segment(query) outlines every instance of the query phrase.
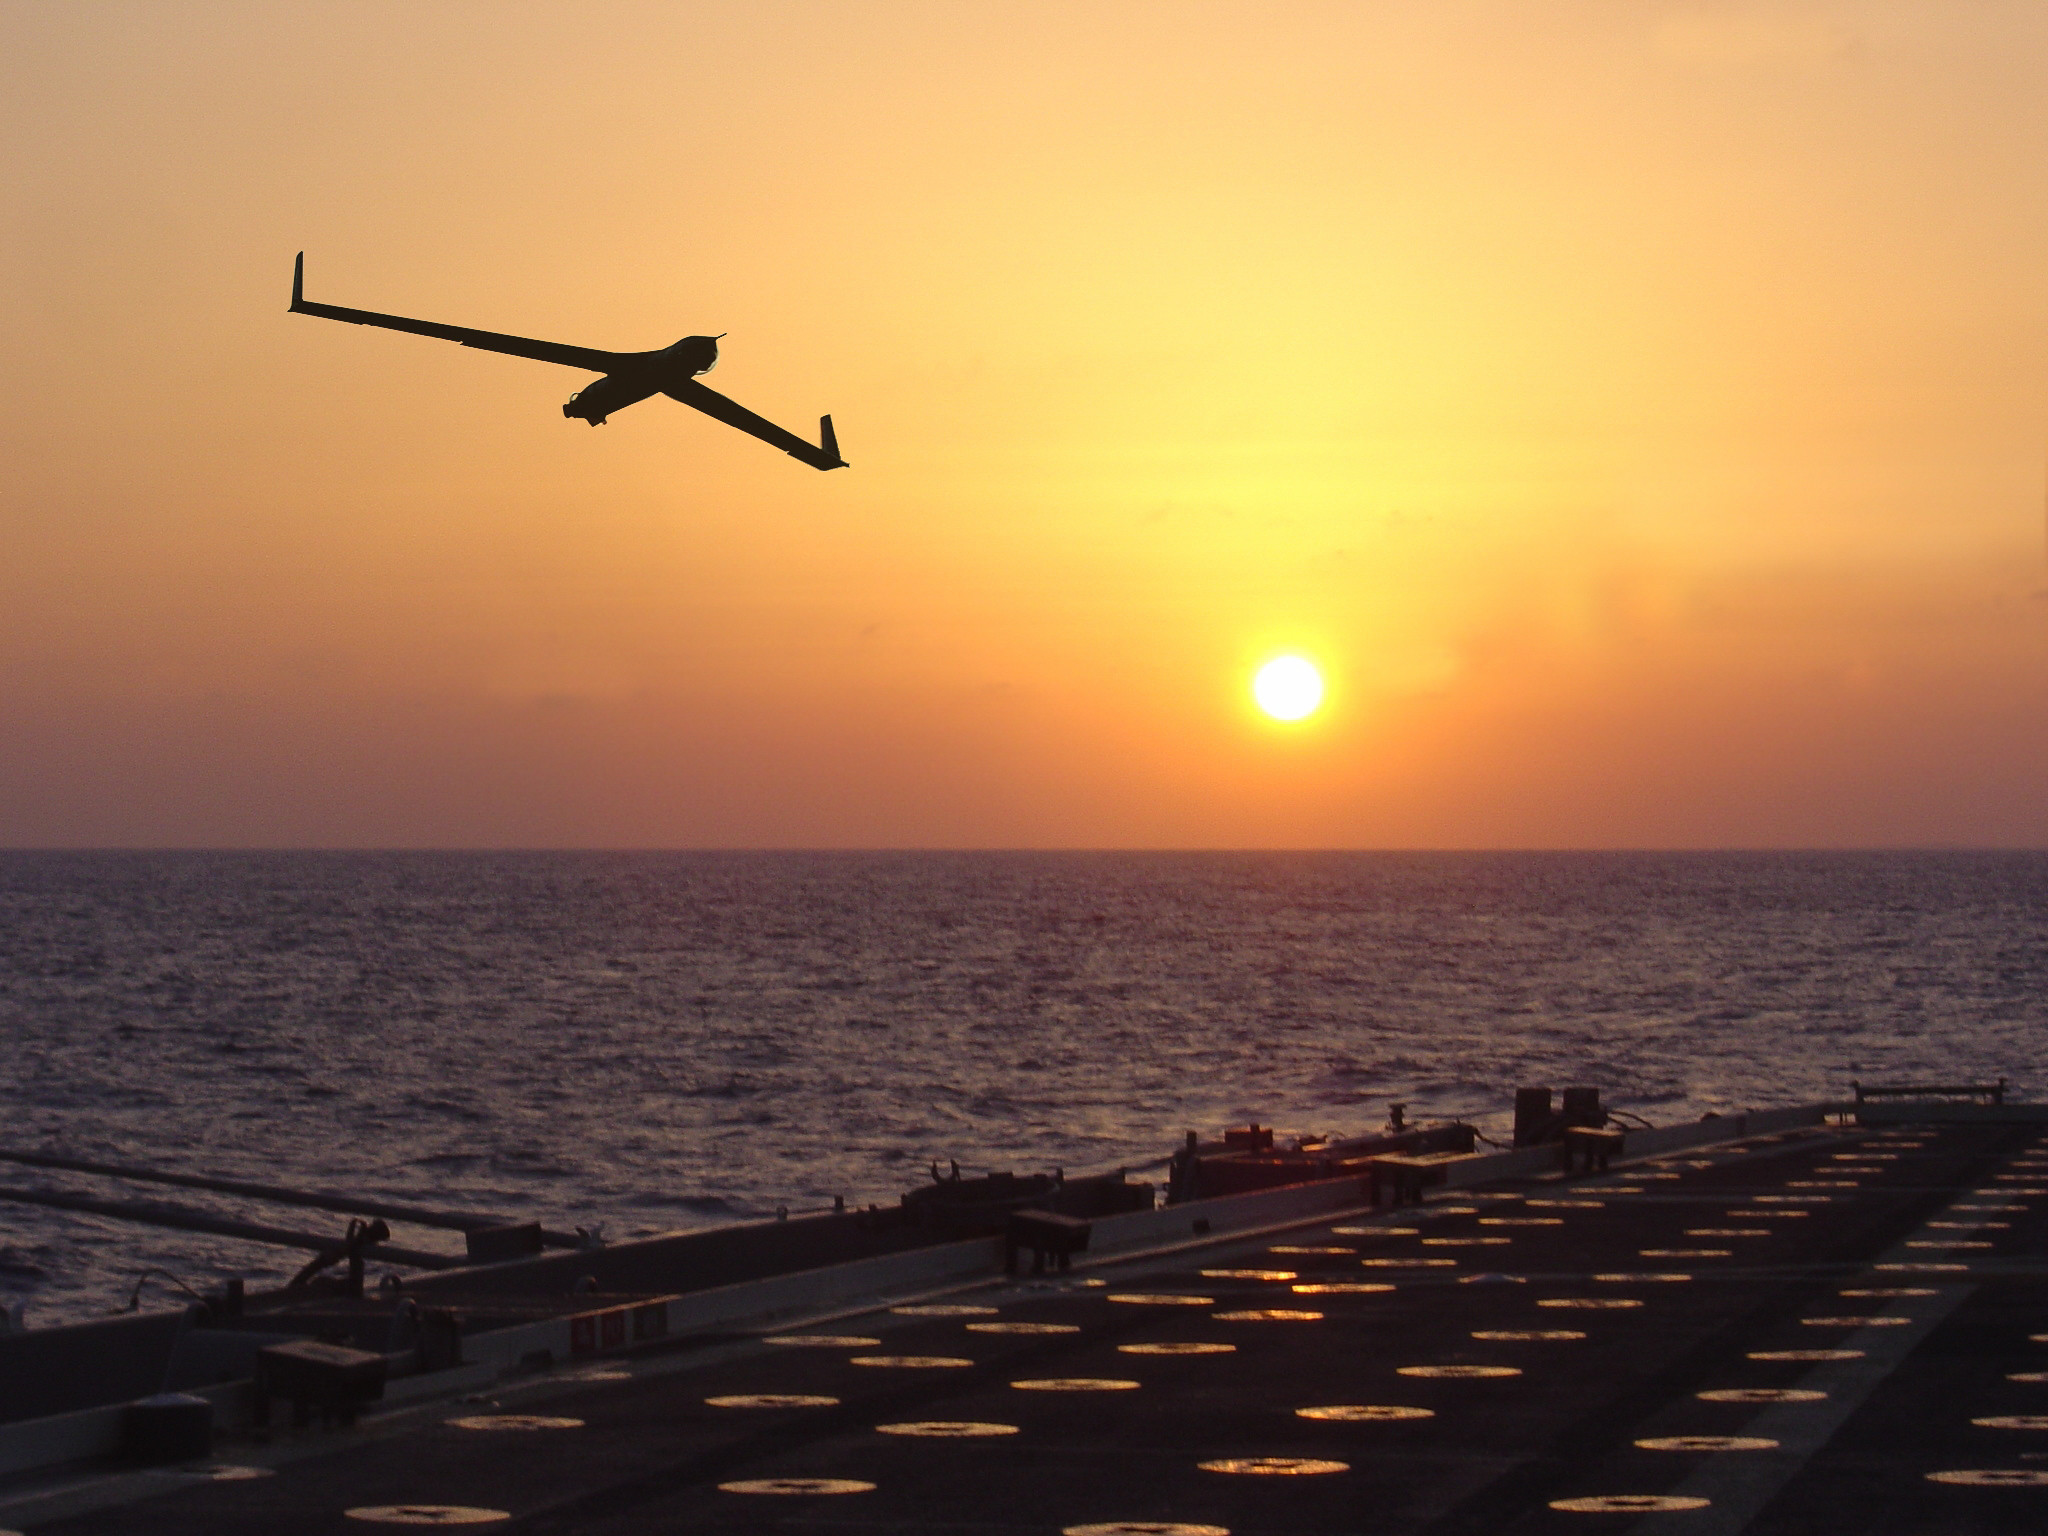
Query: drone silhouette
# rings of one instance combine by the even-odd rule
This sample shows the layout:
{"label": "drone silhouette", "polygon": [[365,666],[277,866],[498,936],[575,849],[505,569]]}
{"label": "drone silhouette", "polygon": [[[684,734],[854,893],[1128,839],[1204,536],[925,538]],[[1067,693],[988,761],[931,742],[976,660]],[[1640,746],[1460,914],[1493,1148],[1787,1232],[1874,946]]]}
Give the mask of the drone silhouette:
{"label": "drone silhouette", "polygon": [[643,352],[621,353],[537,340],[308,301],[303,297],[304,253],[295,262],[290,312],[455,341],[469,347],[588,370],[604,375],[562,405],[563,416],[601,426],[611,414],[659,392],[768,443],[820,471],[844,467],[830,415],[821,418],[821,444],[815,446],[696,381],[717,364],[719,336],[687,336],[664,348]]}

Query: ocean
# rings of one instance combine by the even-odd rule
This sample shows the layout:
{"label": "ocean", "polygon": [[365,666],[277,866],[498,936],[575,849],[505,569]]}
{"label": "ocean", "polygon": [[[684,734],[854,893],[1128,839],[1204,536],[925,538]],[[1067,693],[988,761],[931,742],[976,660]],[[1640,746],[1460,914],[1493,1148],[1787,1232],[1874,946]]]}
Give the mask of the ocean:
{"label": "ocean", "polygon": [[[1850,1081],[2011,1079],[2027,1095],[2048,1029],[2048,853],[165,853],[0,853],[0,1147],[299,1185],[636,1235],[895,1197],[940,1164],[1075,1172],[1154,1163],[1191,1130],[1254,1119],[1291,1133],[1375,1130],[1400,1101],[1412,1120],[1459,1114],[1498,1135],[1516,1085],[1597,1084],[1612,1105],[1659,1122],[1845,1094]],[[36,1326],[101,1316],[129,1304],[165,1308],[231,1274],[274,1285],[300,1262],[293,1252],[0,1200],[0,1302]],[[340,1216],[0,1164],[0,1187],[158,1200],[298,1229],[340,1230]],[[397,1225],[395,1241],[456,1253],[458,1234]]]}

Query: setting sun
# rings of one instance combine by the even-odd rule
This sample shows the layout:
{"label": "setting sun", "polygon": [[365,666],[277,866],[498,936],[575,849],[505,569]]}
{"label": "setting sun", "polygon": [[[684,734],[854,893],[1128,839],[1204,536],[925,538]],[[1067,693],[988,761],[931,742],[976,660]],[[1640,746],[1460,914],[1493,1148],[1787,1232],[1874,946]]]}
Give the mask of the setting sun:
{"label": "setting sun", "polygon": [[1274,659],[1259,669],[1252,683],[1253,695],[1260,708],[1274,719],[1285,721],[1299,720],[1313,713],[1321,704],[1324,694],[1323,679],[1315,666],[1304,658],[1289,655]]}

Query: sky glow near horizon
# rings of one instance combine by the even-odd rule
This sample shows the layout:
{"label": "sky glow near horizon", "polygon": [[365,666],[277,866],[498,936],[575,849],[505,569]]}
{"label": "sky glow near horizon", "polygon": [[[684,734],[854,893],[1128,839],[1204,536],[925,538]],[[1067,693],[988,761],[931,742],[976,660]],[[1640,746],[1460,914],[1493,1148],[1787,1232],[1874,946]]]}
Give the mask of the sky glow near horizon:
{"label": "sky glow near horizon", "polygon": [[[2033,4],[904,4],[0,7],[7,413],[0,421],[0,846],[1802,846],[2048,843],[2047,350],[2048,10]],[[831,411],[852,468],[824,475],[659,398],[592,430],[558,411],[585,373],[286,314],[292,253],[305,249],[309,298],[586,345],[635,349],[725,330],[715,388],[799,432]],[[1275,731],[1250,698],[1253,670],[1282,652],[1315,657],[1331,688],[1314,717]]]}

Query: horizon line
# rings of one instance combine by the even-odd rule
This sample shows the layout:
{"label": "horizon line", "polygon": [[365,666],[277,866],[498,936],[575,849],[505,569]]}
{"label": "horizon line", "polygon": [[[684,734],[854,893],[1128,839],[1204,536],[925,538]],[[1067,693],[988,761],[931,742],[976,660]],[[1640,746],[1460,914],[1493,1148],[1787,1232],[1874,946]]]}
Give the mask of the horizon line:
{"label": "horizon line", "polygon": [[1302,845],[955,845],[941,844],[815,845],[707,844],[685,845],[619,844],[86,844],[0,844],[0,857],[45,854],[293,854],[326,855],[399,854],[500,855],[577,854],[932,855],[1571,855],[1575,856],[1993,854],[2045,854],[2048,845],[1979,843],[1642,845],[1390,845],[1368,846]]}

